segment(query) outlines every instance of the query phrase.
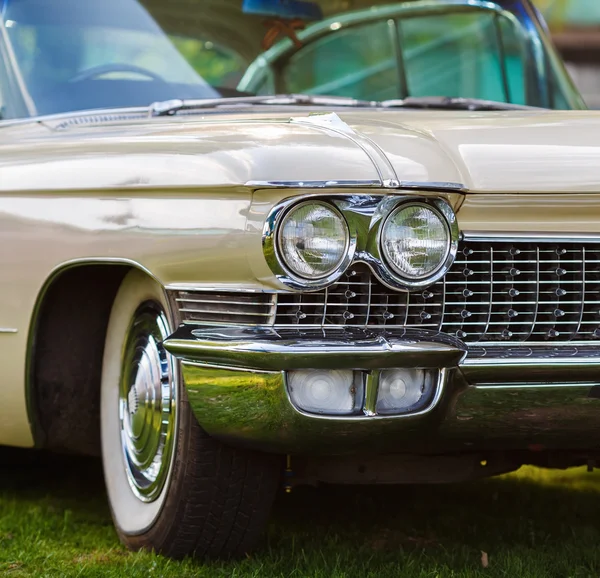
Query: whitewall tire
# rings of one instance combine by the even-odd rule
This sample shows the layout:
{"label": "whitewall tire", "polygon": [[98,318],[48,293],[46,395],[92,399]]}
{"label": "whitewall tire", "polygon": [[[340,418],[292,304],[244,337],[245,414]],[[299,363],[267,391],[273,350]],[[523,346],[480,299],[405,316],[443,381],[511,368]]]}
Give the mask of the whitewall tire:
{"label": "whitewall tire", "polygon": [[123,543],[134,549],[147,548],[175,557],[193,554],[215,557],[240,556],[249,551],[262,533],[277,487],[280,464],[279,457],[240,450],[225,446],[207,435],[197,423],[187,402],[177,361],[164,350],[162,342],[173,330],[170,308],[162,287],[142,272],[132,270],[125,278],[114,301],[107,328],[101,385],[101,428],[102,454],[107,492],[115,526]]}

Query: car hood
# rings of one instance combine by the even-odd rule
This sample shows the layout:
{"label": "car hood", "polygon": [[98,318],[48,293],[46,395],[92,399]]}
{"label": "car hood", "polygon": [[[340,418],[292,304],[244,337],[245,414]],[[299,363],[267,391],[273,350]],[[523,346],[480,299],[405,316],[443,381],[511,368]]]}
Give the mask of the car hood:
{"label": "car hood", "polygon": [[298,107],[277,111],[262,108],[257,112],[182,115],[165,118],[136,118],[112,120],[109,113],[97,118],[92,115],[13,124],[0,129],[0,190],[67,189],[148,187],[237,187],[247,185],[255,188],[267,183],[380,183],[388,186],[430,184],[463,188],[468,192],[537,192],[558,191],[583,192],[600,190],[600,111],[544,111],[470,112],[353,109],[312,111]]}

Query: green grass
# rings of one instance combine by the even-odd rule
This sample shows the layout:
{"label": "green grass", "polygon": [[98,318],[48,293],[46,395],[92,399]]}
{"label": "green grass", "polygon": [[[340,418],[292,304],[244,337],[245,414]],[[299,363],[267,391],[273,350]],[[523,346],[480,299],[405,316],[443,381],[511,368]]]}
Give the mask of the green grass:
{"label": "green grass", "polygon": [[[129,553],[119,544],[113,529],[103,489],[98,461],[61,458],[3,450],[0,454],[0,577],[49,576],[214,577],[380,577],[384,578],[447,577],[600,577],[600,475],[578,470],[553,473],[526,467],[513,475],[482,482],[445,486],[402,486],[373,488],[329,487],[299,489],[278,499],[264,544],[253,556],[238,563],[205,564],[190,560],[178,563],[147,553]],[[488,553],[489,567],[482,568],[482,552]]]}

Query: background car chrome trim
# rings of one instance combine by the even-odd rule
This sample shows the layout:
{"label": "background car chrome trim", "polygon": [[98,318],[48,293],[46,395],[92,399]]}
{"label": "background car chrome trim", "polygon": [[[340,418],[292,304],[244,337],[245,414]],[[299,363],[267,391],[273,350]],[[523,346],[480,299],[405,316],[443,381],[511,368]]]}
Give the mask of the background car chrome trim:
{"label": "background car chrome trim", "polygon": [[18,333],[18,329],[14,328],[0,328],[0,333],[9,334],[14,334]]}
{"label": "background car chrome trim", "polygon": [[276,331],[267,327],[251,327],[209,326],[201,327],[184,325],[164,342],[165,349],[182,360],[268,371],[302,369],[372,369],[414,367],[426,369],[435,369],[458,366],[466,354],[466,348],[462,342],[449,336],[432,332],[404,331],[396,333],[367,331],[359,329],[316,330],[298,331],[293,329]]}
{"label": "background car chrome trim", "polygon": [[[523,53],[525,75],[532,77],[532,82],[524,84],[528,100],[535,99],[540,106],[551,106],[549,90],[539,72],[548,68],[549,64],[546,57],[548,56],[555,68],[563,68],[547,35],[535,9],[525,6],[515,14],[504,8],[494,1],[478,0],[447,0],[443,2],[433,2],[429,0],[418,0],[413,2],[355,11],[344,14],[338,14],[312,25],[308,29],[299,32],[298,37],[302,45],[331,33],[331,25],[335,23],[337,30],[371,21],[395,19],[405,16],[416,16],[424,12],[457,10],[457,8],[466,10],[481,9],[492,11],[506,18],[518,26],[517,30],[523,42],[521,48]],[[251,63],[238,85],[238,90],[254,92],[273,64],[291,56],[298,49],[292,43],[282,42],[276,44]],[[585,103],[577,91],[571,79],[565,74],[569,90],[563,91],[570,107],[574,109],[587,109]]]}

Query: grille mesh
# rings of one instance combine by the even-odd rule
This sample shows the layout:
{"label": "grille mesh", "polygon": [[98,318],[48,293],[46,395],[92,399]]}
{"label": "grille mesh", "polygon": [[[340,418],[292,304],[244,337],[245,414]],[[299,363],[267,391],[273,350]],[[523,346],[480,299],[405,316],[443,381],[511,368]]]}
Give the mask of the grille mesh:
{"label": "grille mesh", "polygon": [[268,325],[273,323],[275,308],[275,295],[262,293],[212,292],[193,292],[177,291],[172,295],[183,322],[188,323],[221,323],[257,325]]}
{"label": "grille mesh", "polygon": [[405,326],[432,329],[455,335],[467,342],[555,342],[600,340],[600,244],[551,243],[462,242],[454,265],[443,280],[425,290],[409,294],[390,290],[377,281],[366,266],[357,264],[337,283],[326,290],[314,294],[278,294],[275,324],[279,326],[300,325],[324,326],[337,325],[388,328]]}

